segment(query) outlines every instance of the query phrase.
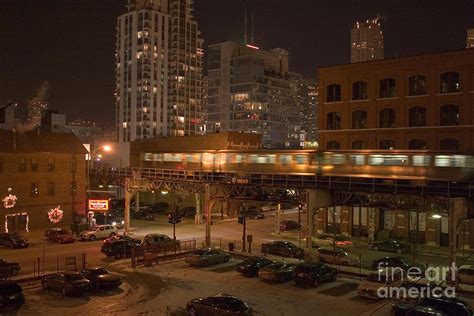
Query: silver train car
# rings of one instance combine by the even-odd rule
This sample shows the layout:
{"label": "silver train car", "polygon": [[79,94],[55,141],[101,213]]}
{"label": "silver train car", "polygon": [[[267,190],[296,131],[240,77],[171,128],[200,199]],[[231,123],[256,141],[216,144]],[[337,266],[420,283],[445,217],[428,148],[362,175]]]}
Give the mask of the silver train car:
{"label": "silver train car", "polygon": [[474,176],[474,156],[470,154],[422,150],[279,150],[218,150],[214,151],[146,152],[140,155],[141,167],[150,168],[213,172],[220,173],[230,172],[241,173],[283,174],[302,175],[300,174],[327,176],[346,176],[366,178],[447,181],[471,180]]}

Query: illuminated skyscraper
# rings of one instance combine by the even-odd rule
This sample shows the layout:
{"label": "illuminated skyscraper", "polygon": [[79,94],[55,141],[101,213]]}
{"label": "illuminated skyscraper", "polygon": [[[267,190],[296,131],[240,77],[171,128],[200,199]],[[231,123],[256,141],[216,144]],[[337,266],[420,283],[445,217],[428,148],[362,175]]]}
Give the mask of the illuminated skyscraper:
{"label": "illuminated skyscraper", "polygon": [[468,29],[467,32],[467,48],[474,48],[474,29]]}
{"label": "illuminated skyscraper", "polygon": [[367,61],[383,59],[384,57],[384,39],[379,18],[367,20],[364,22],[356,22],[351,31],[351,63],[363,62]]}
{"label": "illuminated skyscraper", "polygon": [[119,142],[128,142],[137,139],[153,138],[157,136],[183,136],[203,133],[202,88],[202,40],[192,13],[193,0],[129,0],[126,13],[118,17],[117,30],[116,71],[116,116],[117,134]]}

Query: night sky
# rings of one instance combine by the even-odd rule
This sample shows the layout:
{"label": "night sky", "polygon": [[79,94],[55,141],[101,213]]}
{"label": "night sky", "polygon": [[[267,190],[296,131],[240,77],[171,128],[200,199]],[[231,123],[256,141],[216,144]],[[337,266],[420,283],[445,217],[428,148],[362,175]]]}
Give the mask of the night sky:
{"label": "night sky", "polygon": [[[430,1],[348,0],[195,0],[195,14],[206,45],[228,40],[243,42],[244,24],[244,8],[248,7],[250,28],[250,11],[254,10],[254,28],[255,44],[266,49],[279,47],[289,49],[291,70],[310,76],[315,76],[317,67],[350,62],[350,30],[353,22],[380,15],[384,18],[385,56],[390,57],[461,48],[465,47],[466,29],[474,26],[474,1],[456,0]],[[111,126],[114,121],[114,58],[116,17],[125,11],[126,0],[0,0],[0,105],[10,99],[24,105],[34,94],[35,89],[45,80],[50,82],[50,108],[66,113],[69,121],[80,118],[93,120],[104,126]]]}

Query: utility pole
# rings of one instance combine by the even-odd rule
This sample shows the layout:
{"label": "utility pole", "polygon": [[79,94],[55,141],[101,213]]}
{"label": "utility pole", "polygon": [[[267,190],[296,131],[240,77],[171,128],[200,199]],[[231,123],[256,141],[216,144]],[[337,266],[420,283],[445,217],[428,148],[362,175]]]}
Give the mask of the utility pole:
{"label": "utility pole", "polygon": [[176,206],[176,202],[174,199],[174,204],[173,209],[174,207],[173,225],[173,239],[176,240],[176,227],[177,215]]}
{"label": "utility pole", "polygon": [[246,211],[244,211],[243,216],[243,235],[242,239],[243,241],[243,245],[242,252],[246,252]]}

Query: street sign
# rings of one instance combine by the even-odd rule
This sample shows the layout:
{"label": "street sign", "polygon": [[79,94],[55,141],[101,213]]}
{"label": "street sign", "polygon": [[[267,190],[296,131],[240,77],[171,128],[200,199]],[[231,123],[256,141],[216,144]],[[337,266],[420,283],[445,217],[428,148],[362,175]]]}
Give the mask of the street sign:
{"label": "street sign", "polygon": [[107,200],[89,199],[88,204],[88,209],[91,211],[108,211],[109,209],[109,200]]}
{"label": "street sign", "polygon": [[253,240],[253,235],[247,235],[247,242],[251,243]]}

